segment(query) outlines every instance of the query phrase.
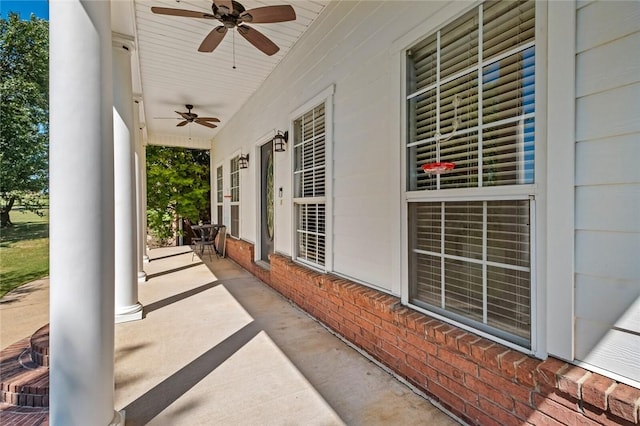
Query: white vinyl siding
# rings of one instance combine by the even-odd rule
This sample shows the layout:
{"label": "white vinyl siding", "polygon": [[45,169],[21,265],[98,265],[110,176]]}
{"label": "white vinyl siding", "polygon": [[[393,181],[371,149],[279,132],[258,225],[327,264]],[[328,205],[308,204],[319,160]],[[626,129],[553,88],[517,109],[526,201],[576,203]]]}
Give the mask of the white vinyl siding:
{"label": "white vinyl siding", "polygon": [[326,257],[326,125],[325,106],[324,102],[294,120],[293,145],[294,165],[293,173],[294,189],[295,229],[295,258],[300,261],[324,268]]}
{"label": "white vinyl siding", "polygon": [[[534,190],[535,64],[535,1],[520,2],[486,2],[410,48],[407,52],[407,188],[409,198],[409,303],[475,328],[525,348],[532,348],[532,221],[535,216]],[[442,174],[423,173],[423,165],[435,162],[452,162],[455,169]]]}
{"label": "white vinyl siding", "polygon": [[604,2],[596,1],[577,8],[576,104],[575,257],[575,358],[617,379],[636,386],[640,379],[640,215],[640,109],[640,2]]}
{"label": "white vinyl siding", "polygon": [[230,203],[230,235],[239,239],[240,215],[240,185],[239,162],[239,157],[235,156],[230,161],[230,190],[231,194]]}

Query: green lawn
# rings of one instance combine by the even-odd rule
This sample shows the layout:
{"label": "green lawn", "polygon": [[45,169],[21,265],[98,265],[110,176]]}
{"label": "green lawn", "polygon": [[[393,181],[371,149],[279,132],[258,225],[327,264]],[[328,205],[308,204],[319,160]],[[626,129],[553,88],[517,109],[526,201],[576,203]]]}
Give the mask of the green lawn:
{"label": "green lawn", "polygon": [[11,220],[15,226],[0,230],[0,297],[4,296],[7,292],[28,282],[47,276],[49,272],[49,253],[48,210],[43,218],[31,213],[12,210]]}

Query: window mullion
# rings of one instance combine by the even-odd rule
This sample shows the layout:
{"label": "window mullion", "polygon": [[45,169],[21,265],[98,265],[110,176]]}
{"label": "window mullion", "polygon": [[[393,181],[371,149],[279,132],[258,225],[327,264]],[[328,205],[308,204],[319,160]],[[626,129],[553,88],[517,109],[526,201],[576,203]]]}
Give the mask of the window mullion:
{"label": "window mullion", "polygon": [[483,187],[483,106],[483,8],[481,4],[478,8],[478,63],[478,71],[477,75],[478,81],[478,137],[478,187]]}
{"label": "window mullion", "polygon": [[439,85],[443,85],[449,82],[457,79],[471,73],[475,71],[476,67],[470,67],[447,77],[443,79],[439,82],[434,83],[414,93],[407,95],[407,100],[410,100],[431,90],[432,90]]}
{"label": "window mullion", "polygon": [[[317,164],[316,149],[315,139],[316,135],[316,131],[315,108],[311,112],[311,133],[314,140],[310,142],[311,144],[313,163],[312,167],[315,168],[316,164]],[[317,185],[315,175],[315,173],[311,173],[312,186],[313,190],[313,196],[317,195],[316,192]]]}
{"label": "window mullion", "polygon": [[[436,124],[436,135],[440,134],[440,94],[441,84],[440,80],[441,70],[440,71],[441,63],[441,31],[438,31],[437,34],[436,46],[437,50],[436,57],[437,62],[436,69]],[[439,191],[440,187],[440,176],[441,175],[437,174],[436,179],[436,187]],[[437,136],[435,140],[436,144],[436,150],[438,150],[439,139]],[[440,155],[436,154],[436,158]]]}
{"label": "window mullion", "polygon": [[496,56],[492,57],[482,64],[483,67],[498,62],[503,59],[518,53],[525,51],[531,47],[535,46],[535,41],[532,41],[521,45],[517,47],[502,53]]}

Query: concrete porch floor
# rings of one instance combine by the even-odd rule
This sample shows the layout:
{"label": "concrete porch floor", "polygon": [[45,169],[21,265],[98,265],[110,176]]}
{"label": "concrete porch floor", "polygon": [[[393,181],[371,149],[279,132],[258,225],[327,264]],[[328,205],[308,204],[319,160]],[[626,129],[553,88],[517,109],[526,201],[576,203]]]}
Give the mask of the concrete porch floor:
{"label": "concrete porch floor", "polygon": [[[266,285],[233,262],[204,255],[204,263],[185,246],[151,250],[151,263],[144,265],[149,281],[139,285],[139,300],[144,306],[145,320],[116,324],[115,409],[126,411],[126,425],[457,425],[455,421],[329,332]],[[1,340],[2,348],[28,335],[44,324],[40,314],[48,309],[47,286],[41,284],[11,302],[0,304]],[[34,312],[34,321],[29,320],[29,310]]]}

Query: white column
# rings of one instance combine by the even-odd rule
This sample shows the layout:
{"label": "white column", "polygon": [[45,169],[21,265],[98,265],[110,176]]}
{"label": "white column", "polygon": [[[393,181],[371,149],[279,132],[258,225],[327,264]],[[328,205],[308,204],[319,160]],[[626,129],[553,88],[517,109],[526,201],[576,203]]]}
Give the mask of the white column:
{"label": "white column", "polygon": [[134,142],[136,128],[134,124],[132,83],[131,78],[131,54],[134,47],[132,40],[114,33],[113,38],[113,110],[114,154],[115,220],[115,317],[116,323],[142,319],[142,306],[138,301],[137,276],[137,228],[136,187],[134,163]]}
{"label": "white column", "polygon": [[76,426],[117,424],[123,419],[114,410],[114,239],[113,136],[112,104],[110,3],[106,1],[95,2],[70,0],[49,2],[50,64],[50,346],[51,354],[50,377],[50,424],[54,426]]}
{"label": "white column", "polygon": [[146,168],[144,147],[142,143],[139,114],[140,116],[139,101],[136,101],[134,107],[135,137],[135,164],[136,198],[137,237],[137,251],[136,255],[137,261],[137,279],[138,283],[144,283],[146,280],[146,273],[144,270],[144,257],[146,250],[146,209],[143,204],[144,194],[146,191],[146,185],[144,185],[144,168]]}

